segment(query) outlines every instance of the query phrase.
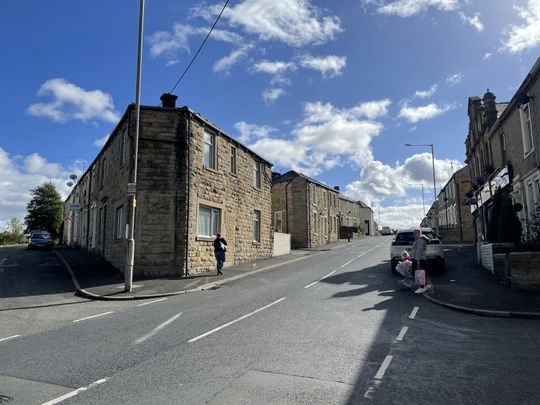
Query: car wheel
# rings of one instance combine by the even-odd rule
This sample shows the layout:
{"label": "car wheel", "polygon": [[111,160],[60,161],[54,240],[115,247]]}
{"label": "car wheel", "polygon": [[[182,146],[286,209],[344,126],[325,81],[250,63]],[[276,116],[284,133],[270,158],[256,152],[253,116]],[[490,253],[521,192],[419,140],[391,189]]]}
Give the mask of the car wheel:
{"label": "car wheel", "polygon": [[391,268],[391,270],[393,274],[400,274],[395,270],[397,269],[395,269],[397,265],[397,261],[393,259],[392,258],[390,262]]}

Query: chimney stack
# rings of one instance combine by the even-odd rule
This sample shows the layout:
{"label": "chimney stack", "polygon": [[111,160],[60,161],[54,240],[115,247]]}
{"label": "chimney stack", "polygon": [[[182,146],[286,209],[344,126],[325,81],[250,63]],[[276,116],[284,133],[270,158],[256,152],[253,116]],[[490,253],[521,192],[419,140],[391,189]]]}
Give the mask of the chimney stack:
{"label": "chimney stack", "polygon": [[340,191],[340,187],[338,186],[334,186],[334,189],[339,192]]}
{"label": "chimney stack", "polygon": [[272,180],[274,180],[280,177],[282,174],[278,172],[272,172]]}
{"label": "chimney stack", "polygon": [[178,96],[169,93],[165,93],[161,95],[160,99],[162,103],[162,106],[168,108],[176,108],[176,101],[178,97]]}

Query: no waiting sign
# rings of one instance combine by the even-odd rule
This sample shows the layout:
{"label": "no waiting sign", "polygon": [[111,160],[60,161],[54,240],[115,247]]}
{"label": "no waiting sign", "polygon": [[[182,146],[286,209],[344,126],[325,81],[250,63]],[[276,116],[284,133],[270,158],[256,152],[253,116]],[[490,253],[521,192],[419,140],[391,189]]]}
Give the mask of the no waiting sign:
{"label": "no waiting sign", "polygon": [[136,194],[136,183],[128,183],[127,186],[127,195],[130,196],[135,196]]}

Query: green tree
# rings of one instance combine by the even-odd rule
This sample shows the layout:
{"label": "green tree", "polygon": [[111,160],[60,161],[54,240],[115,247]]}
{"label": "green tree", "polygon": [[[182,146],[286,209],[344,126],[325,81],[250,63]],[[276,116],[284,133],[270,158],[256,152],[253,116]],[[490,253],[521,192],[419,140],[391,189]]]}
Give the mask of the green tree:
{"label": "green tree", "polygon": [[38,230],[46,230],[51,234],[52,238],[57,239],[60,234],[60,230],[63,219],[63,204],[60,195],[53,184],[50,182],[37,187],[31,191],[33,197],[28,204],[27,208],[28,214],[25,218],[27,228],[27,232]]}
{"label": "green tree", "polygon": [[13,216],[10,220],[5,227],[0,233],[0,245],[21,244],[26,243],[26,238],[24,234],[24,223],[19,219]]}

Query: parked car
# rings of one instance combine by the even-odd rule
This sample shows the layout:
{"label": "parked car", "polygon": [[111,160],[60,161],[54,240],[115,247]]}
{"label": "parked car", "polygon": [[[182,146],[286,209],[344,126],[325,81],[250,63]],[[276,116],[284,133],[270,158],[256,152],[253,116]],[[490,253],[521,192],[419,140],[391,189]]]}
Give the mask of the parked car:
{"label": "parked car", "polygon": [[50,234],[47,232],[42,231],[40,232],[33,232],[30,237],[28,245],[28,249],[42,249],[53,250],[54,244]]}
{"label": "parked car", "polygon": [[383,226],[381,231],[381,235],[392,235],[392,231],[390,227],[386,226]]}
{"label": "parked car", "polygon": [[[426,252],[427,264],[428,270],[437,270],[443,272],[445,269],[445,257],[443,247],[431,228],[419,228],[423,235],[427,236],[430,240],[427,246]],[[405,250],[410,251],[414,241],[413,228],[412,228],[398,230],[392,243],[390,249],[390,259],[392,272],[395,272],[395,268],[401,257],[401,253]]]}

